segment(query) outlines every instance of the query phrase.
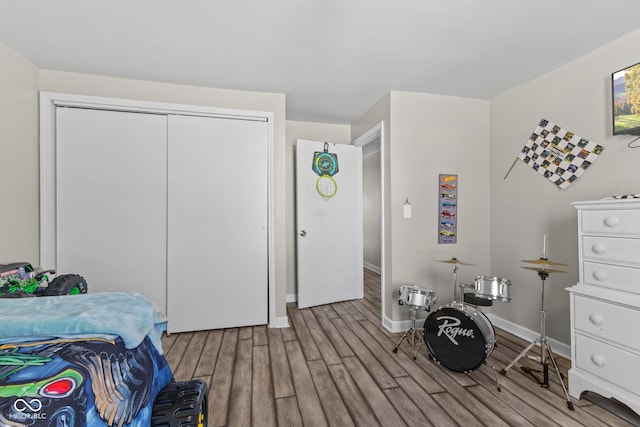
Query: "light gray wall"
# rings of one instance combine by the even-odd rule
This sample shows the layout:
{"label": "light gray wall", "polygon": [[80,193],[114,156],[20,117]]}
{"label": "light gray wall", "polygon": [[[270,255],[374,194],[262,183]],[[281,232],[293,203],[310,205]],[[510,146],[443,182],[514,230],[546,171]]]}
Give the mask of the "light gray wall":
{"label": "light gray wall", "polygon": [[[416,284],[435,291],[441,304],[448,304],[453,298],[453,265],[436,262],[454,257],[476,266],[461,267],[457,274],[458,282],[470,283],[475,276],[491,274],[488,251],[489,243],[489,177],[487,170],[489,163],[489,101],[427,94],[392,91],[390,99],[391,127],[389,146],[392,280],[386,291],[387,301],[393,301],[395,292],[401,284]],[[439,173],[458,174],[458,239],[456,244],[438,244],[439,202]],[[396,303],[386,304],[386,314],[392,319],[408,319],[408,311]],[[408,197],[412,207],[412,219],[403,219],[403,204]]]}
{"label": "light gray wall", "polygon": [[371,267],[381,268],[381,185],[380,160],[381,162],[380,149],[374,152],[363,155],[363,249],[364,262]]}
{"label": "light gray wall", "polygon": [[[385,199],[383,227],[385,255],[383,273],[383,290],[386,303],[384,307],[385,325],[392,329],[398,326],[393,323],[408,319],[408,313],[397,304],[396,291],[401,284],[416,284],[436,292],[441,304],[449,303],[453,297],[453,265],[437,262],[455,257],[477,265],[458,270],[458,281],[470,282],[476,275],[489,274],[489,218],[489,195],[487,167],[489,160],[489,102],[485,101],[428,94],[391,91],[352,125],[353,138],[361,135],[381,121],[384,122],[383,188]],[[459,197],[461,203],[458,226],[459,237],[458,244],[438,245],[438,178],[440,173],[458,174],[460,182]],[[407,197],[412,202],[412,219],[403,219],[403,204]]]}
{"label": "light gray wall", "polygon": [[0,262],[25,261],[39,267],[39,198],[38,147],[38,69],[23,57],[0,43],[0,156],[2,163],[0,170],[0,193],[2,197],[2,207],[0,215]]}
{"label": "light gray wall", "polygon": [[[551,260],[569,264],[564,273],[552,273],[546,282],[547,335],[566,344],[570,343],[570,325],[569,296],[565,289],[578,281],[577,213],[570,202],[596,199],[616,194],[640,193],[640,149],[628,149],[625,144],[633,138],[624,136],[612,136],[610,76],[612,72],[640,61],[640,31],[636,31],[573,62],[491,100],[490,128],[491,134],[489,173],[490,177],[491,260],[492,272],[513,282],[511,303],[495,304],[492,313],[537,332],[540,328],[541,282],[536,272],[520,268],[532,264],[522,263],[522,259],[536,259],[542,256],[544,234],[547,242],[546,256]],[[505,181],[503,177],[542,117],[582,137],[603,145],[605,149],[599,159],[567,189],[562,190],[519,160]]]}
{"label": "light gray wall", "polygon": [[286,239],[287,253],[286,258],[287,262],[286,271],[286,293],[289,300],[295,299],[297,294],[296,263],[296,239],[297,233],[295,219],[295,147],[297,139],[304,139],[329,142],[348,145],[351,141],[351,127],[347,125],[316,123],[296,121],[286,121],[286,174],[287,178],[286,187],[286,196],[287,234]]}

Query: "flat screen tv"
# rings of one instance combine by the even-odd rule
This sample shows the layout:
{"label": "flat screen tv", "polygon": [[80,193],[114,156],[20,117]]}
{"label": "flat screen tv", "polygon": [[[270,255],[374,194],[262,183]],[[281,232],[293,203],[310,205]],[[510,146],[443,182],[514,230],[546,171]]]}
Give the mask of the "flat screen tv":
{"label": "flat screen tv", "polygon": [[621,135],[625,134],[634,135],[640,135],[640,63],[638,63],[613,73],[612,76],[613,132],[614,135]]}

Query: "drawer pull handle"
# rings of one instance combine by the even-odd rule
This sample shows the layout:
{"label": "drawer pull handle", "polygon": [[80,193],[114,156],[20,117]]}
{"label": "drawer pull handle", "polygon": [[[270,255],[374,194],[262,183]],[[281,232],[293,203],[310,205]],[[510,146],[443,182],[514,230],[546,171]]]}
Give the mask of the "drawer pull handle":
{"label": "drawer pull handle", "polygon": [[607,246],[601,243],[597,243],[593,245],[592,244],[591,250],[596,254],[604,254],[607,248],[605,247]]}
{"label": "drawer pull handle", "polygon": [[603,316],[599,314],[594,313],[588,316],[591,323],[597,326],[601,326],[603,324],[604,320]]}
{"label": "drawer pull handle", "polygon": [[594,355],[596,354],[590,356],[590,358],[593,364],[599,367],[603,367],[605,363],[605,359],[604,356],[600,355]]}
{"label": "drawer pull handle", "polygon": [[619,219],[615,217],[608,217],[603,220],[603,223],[606,227],[613,228],[617,227],[619,224]]}
{"label": "drawer pull handle", "polygon": [[607,279],[608,277],[607,272],[603,270],[595,270],[592,275],[594,279],[595,279],[598,281],[603,281]]}

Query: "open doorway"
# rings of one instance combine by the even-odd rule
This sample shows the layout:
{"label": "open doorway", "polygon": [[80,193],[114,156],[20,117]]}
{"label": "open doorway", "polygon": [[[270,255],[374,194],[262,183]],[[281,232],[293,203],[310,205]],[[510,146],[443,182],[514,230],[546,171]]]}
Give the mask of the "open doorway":
{"label": "open doorway", "polygon": [[381,292],[381,323],[384,324],[385,312],[385,286],[384,263],[385,258],[383,225],[384,177],[383,173],[384,155],[384,123],[380,122],[352,142],[353,145],[362,147],[363,165],[363,267],[376,273],[380,274]]}

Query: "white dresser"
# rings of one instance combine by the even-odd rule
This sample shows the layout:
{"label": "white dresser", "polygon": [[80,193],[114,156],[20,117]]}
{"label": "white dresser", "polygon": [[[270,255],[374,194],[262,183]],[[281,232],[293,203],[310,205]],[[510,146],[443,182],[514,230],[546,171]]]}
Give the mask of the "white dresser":
{"label": "white dresser", "polygon": [[585,391],[592,391],[608,398],[615,398],[640,414],[640,199],[604,200],[572,203],[578,211],[579,281],[576,285],[567,289],[570,293],[572,361],[572,367],[569,372],[569,394],[577,399]]}

